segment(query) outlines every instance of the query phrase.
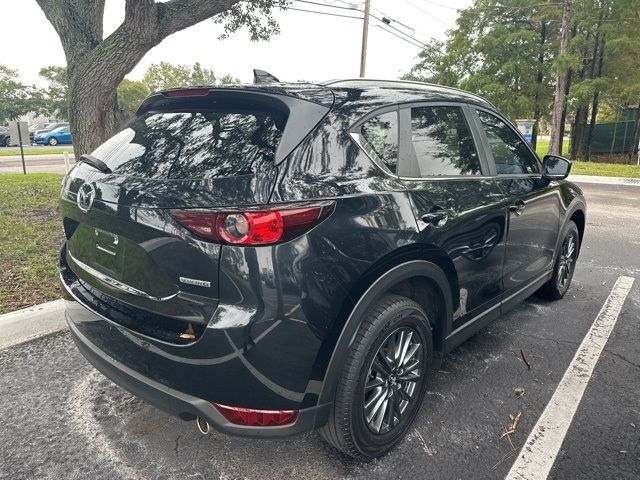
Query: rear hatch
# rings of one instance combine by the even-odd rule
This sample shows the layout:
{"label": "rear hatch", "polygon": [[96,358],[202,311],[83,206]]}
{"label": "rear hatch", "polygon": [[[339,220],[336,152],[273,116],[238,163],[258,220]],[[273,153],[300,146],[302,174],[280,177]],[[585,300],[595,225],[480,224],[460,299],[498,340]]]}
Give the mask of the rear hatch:
{"label": "rear hatch", "polygon": [[328,90],[320,89],[307,99],[298,94],[256,90],[200,88],[165,92],[148,98],[136,116],[117,134],[95,150],[86,162],[80,162],[64,180],[61,205],[67,244],[61,262],[64,282],[77,282],[82,288],[82,302],[109,319],[150,337],[177,344],[194,341],[203,331],[218,305],[218,263],[221,246],[198,238],[179,225],[167,212],[171,209],[206,209],[266,204],[277,176],[278,165],[330,110],[332,96]]}

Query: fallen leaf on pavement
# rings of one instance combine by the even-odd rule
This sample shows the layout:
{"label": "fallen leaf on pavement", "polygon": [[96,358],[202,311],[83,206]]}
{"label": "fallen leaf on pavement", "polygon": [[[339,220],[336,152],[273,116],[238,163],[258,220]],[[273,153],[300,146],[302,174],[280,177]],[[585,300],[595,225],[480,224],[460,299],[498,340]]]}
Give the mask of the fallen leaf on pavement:
{"label": "fallen leaf on pavement", "polygon": [[520,410],[514,415],[510,415],[511,423],[511,424],[508,429],[504,431],[505,432],[501,435],[501,439],[512,434],[516,432],[517,430],[518,425],[522,416],[522,411]]}

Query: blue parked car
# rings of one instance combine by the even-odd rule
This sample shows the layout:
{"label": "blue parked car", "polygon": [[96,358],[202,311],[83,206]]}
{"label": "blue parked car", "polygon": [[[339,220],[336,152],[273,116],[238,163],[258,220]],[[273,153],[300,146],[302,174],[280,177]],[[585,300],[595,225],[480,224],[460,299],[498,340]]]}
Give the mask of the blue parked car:
{"label": "blue parked car", "polygon": [[72,144],[72,137],[69,126],[63,126],[50,131],[39,134],[34,137],[34,142],[38,144],[47,144],[53,146],[60,144]]}

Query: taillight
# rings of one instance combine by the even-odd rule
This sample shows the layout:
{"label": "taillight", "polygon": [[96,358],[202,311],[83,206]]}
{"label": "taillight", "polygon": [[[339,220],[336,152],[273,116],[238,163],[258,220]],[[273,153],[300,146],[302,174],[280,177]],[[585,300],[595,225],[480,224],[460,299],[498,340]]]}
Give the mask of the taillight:
{"label": "taillight", "polygon": [[227,406],[214,403],[214,407],[230,422],[238,425],[263,427],[274,426],[279,426],[294,423],[298,415],[298,410],[260,410]]}
{"label": "taillight", "polygon": [[214,211],[199,209],[175,210],[169,210],[169,214],[188,230],[199,237],[215,242],[238,245],[266,245],[279,243],[293,239],[305,233],[330,216],[335,207],[335,202],[322,202],[311,204],[295,204],[266,209],[247,209],[240,211]]}

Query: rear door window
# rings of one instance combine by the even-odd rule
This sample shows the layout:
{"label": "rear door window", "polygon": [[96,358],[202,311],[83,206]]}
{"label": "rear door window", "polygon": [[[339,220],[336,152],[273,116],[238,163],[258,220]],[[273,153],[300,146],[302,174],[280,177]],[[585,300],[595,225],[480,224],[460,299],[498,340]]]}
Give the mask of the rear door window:
{"label": "rear door window", "polygon": [[216,111],[206,110],[149,112],[133,119],[123,130],[95,150],[92,155],[104,161],[114,173],[133,176],[172,179],[196,178],[201,179],[252,174],[260,170],[266,164],[273,164],[286,119],[267,112],[237,109]]}
{"label": "rear door window", "polygon": [[364,140],[363,145],[368,154],[377,159],[379,163],[383,164],[390,172],[395,174],[397,169],[398,155],[398,115],[397,111],[384,113],[370,119],[363,124],[361,128],[361,134]]}
{"label": "rear door window", "polygon": [[452,106],[422,106],[411,108],[411,140],[421,177],[442,176],[481,175],[481,165],[471,132],[465,118],[464,113],[460,107]]}

